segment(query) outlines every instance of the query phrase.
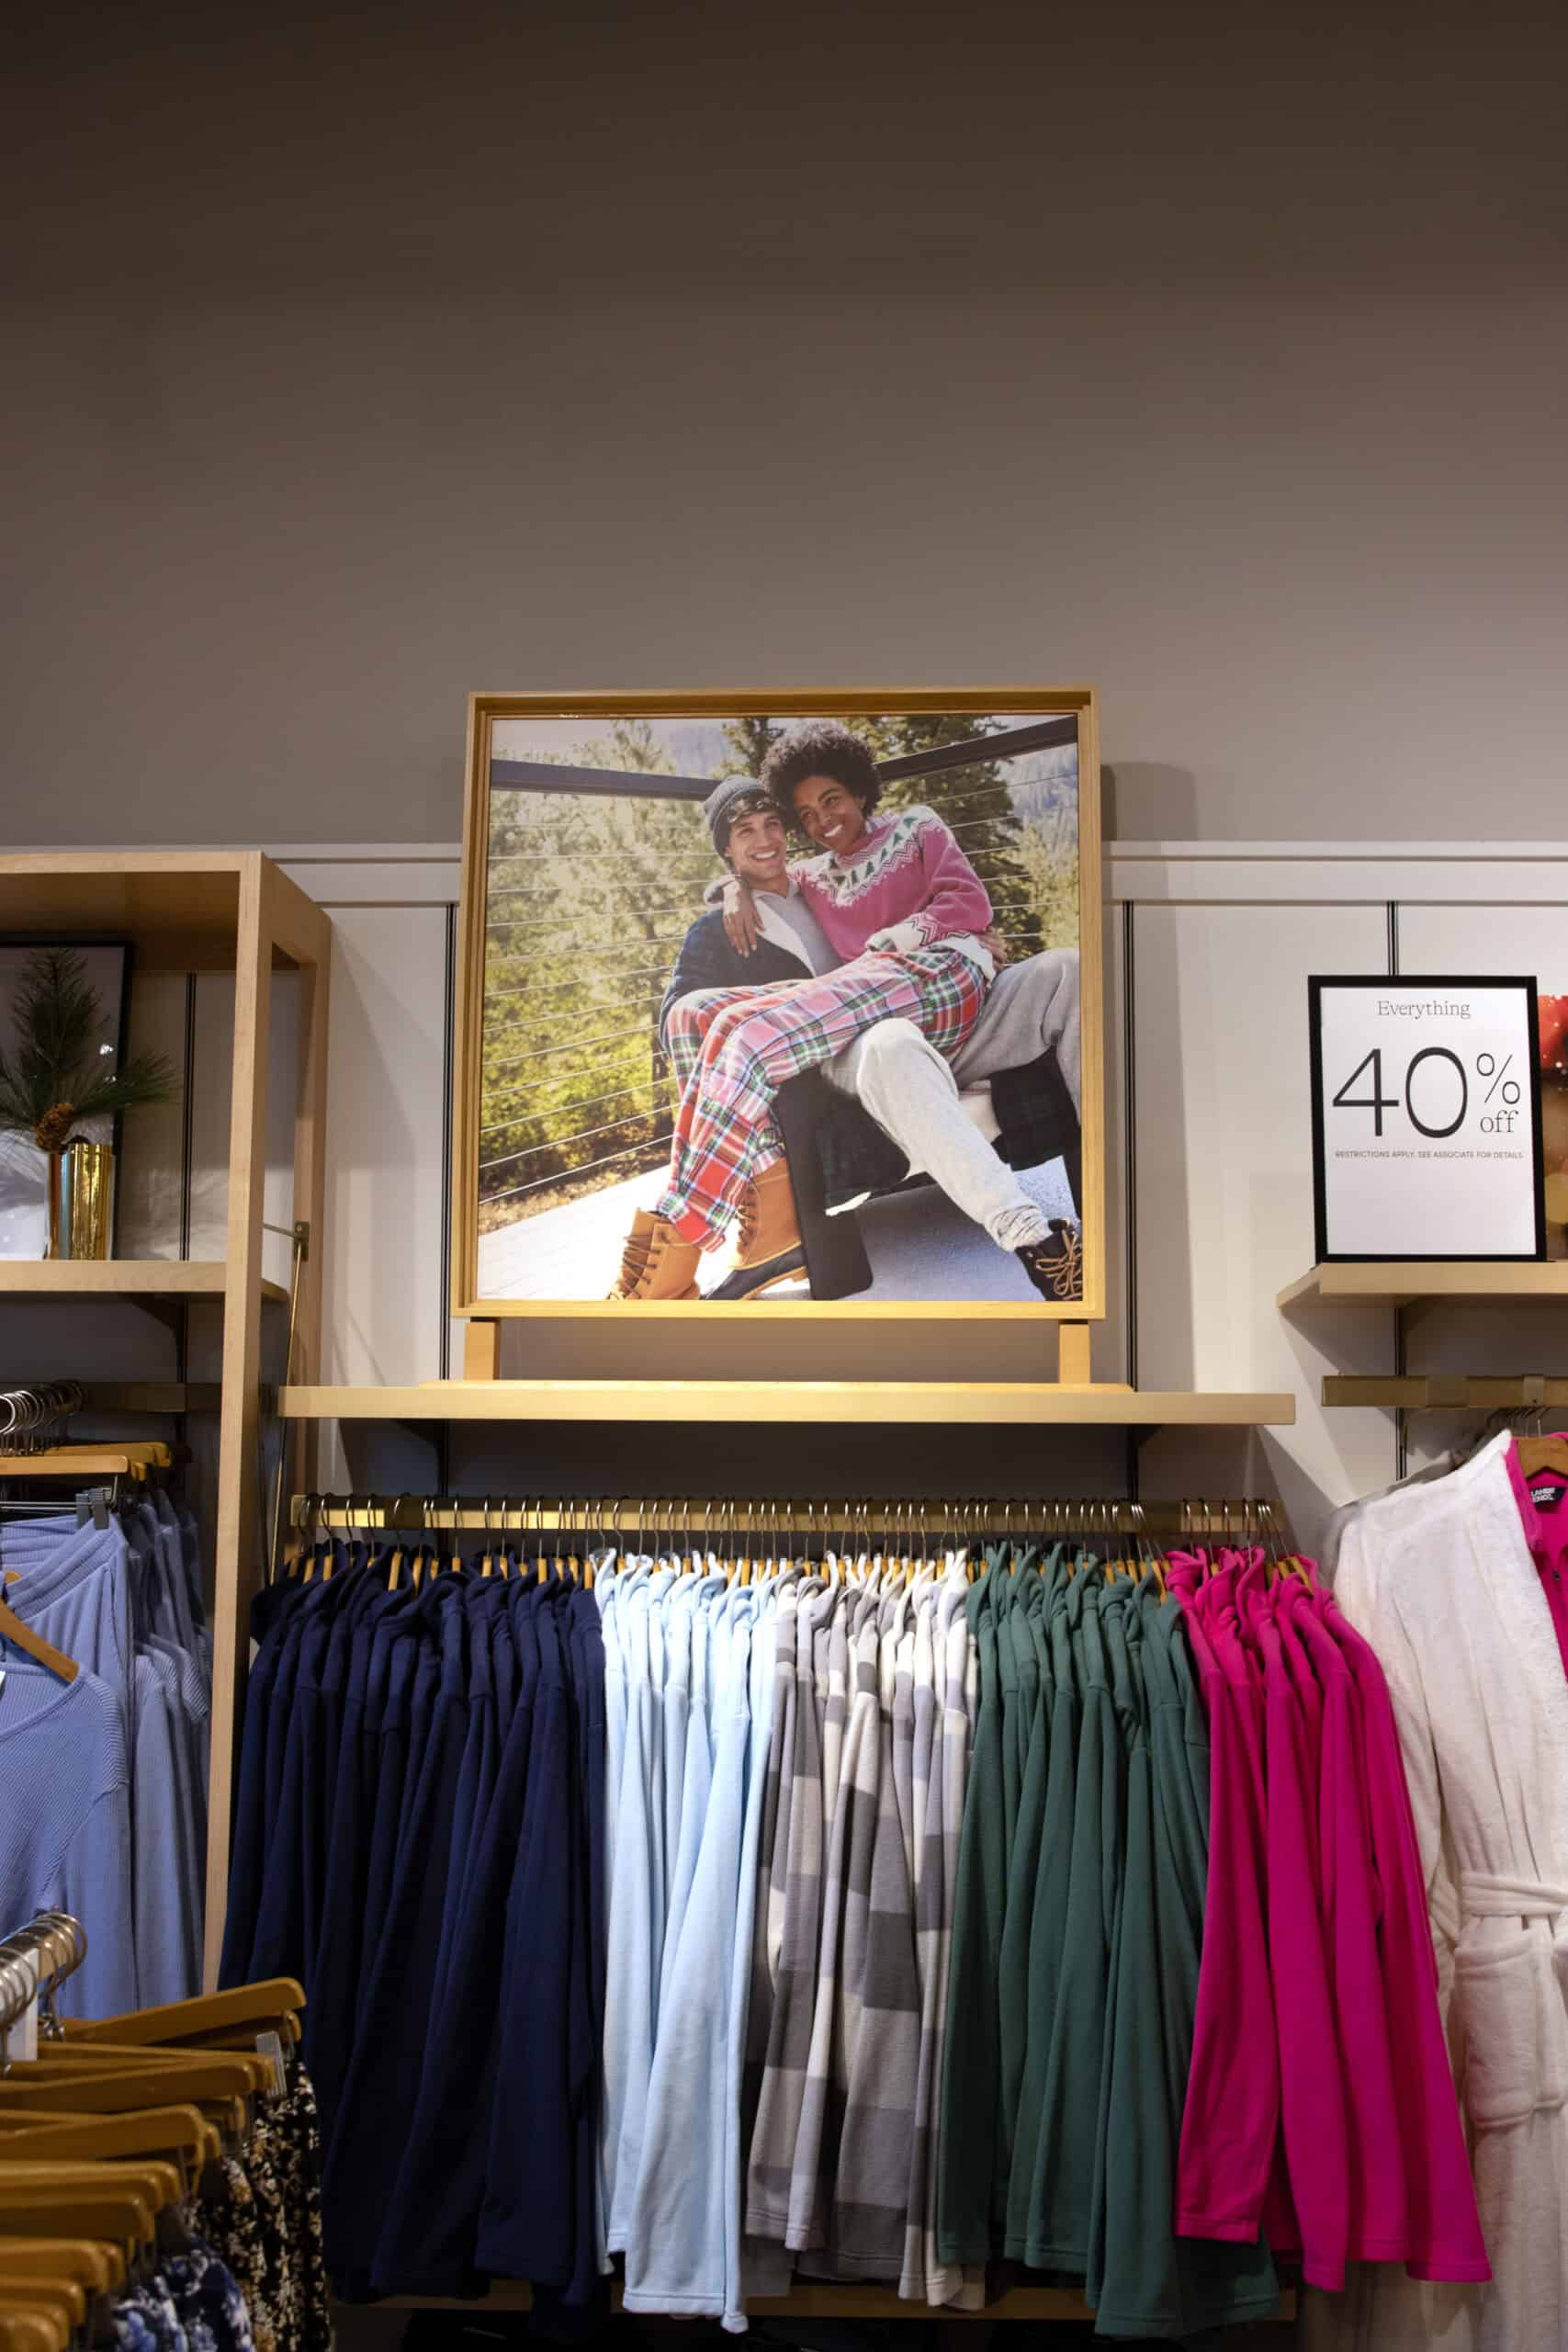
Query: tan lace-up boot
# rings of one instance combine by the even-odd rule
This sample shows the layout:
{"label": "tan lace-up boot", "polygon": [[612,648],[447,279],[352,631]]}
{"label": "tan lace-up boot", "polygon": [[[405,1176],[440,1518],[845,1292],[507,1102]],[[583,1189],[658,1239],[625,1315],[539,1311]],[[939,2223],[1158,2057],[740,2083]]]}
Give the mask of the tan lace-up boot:
{"label": "tan lace-up boot", "polygon": [[632,1230],[626,1243],[619,1276],[608,1297],[637,1301],[694,1300],[699,1296],[696,1272],[701,1254],[697,1246],[683,1240],[669,1222],[647,1211],[635,1211]]}
{"label": "tan lace-up boot", "polygon": [[735,1261],[738,1269],[753,1269],[802,1246],[787,1162],[781,1159],[764,1170],[748,1189],[740,1218],[739,1245]]}

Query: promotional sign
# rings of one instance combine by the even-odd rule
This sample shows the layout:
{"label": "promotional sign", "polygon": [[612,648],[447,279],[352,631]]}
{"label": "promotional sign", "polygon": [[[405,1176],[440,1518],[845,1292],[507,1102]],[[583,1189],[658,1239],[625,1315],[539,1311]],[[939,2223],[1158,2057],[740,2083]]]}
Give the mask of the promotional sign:
{"label": "promotional sign", "polygon": [[1546,1254],[1536,1061],[1537,1002],[1533,978],[1312,978],[1310,989],[1316,1256],[1318,1260],[1530,1260]]}

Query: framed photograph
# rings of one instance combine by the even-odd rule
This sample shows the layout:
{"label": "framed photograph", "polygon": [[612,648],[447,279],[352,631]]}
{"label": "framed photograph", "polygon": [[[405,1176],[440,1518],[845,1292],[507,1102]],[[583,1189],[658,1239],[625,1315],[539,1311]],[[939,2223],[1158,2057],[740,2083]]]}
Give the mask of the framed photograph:
{"label": "framed photograph", "polygon": [[1309,984],[1315,1240],[1317,1261],[1532,1261],[1547,1254],[1539,1085],[1541,1030],[1533,978],[1401,977],[1312,977]]}
{"label": "framed photograph", "polygon": [[[92,939],[78,941],[29,937],[20,940],[0,940],[0,1050],[10,1055],[16,1046],[14,1012],[18,989],[39,946],[65,946],[77,955],[102,1014],[96,1051],[110,1075],[123,1063],[129,1007],[131,950],[128,943]],[[0,1259],[43,1259],[48,1240],[48,1159],[27,1134],[0,1131]],[[115,1118],[106,1117],[83,1121],[79,1131],[94,1141],[118,1144]]]}
{"label": "framed photograph", "polygon": [[869,693],[479,695],[470,702],[454,1136],[454,1311],[461,1315],[739,1316],[1102,1316],[1105,1278],[1099,762],[1093,691],[1044,688]]}

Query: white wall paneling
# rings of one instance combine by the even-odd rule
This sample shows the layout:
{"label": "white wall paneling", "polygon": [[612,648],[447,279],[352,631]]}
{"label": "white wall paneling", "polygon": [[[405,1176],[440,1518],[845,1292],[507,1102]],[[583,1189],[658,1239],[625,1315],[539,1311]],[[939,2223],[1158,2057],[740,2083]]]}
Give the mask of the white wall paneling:
{"label": "white wall paneling", "polygon": [[[1310,1261],[1313,1231],[1306,981],[1314,971],[1373,971],[1385,967],[1387,915],[1373,906],[1151,903],[1134,908],[1133,1029],[1136,1050],[1136,1300],[1139,1384],[1146,1386],[1294,1388],[1302,1416],[1294,1430],[1207,1437],[1196,1447],[1168,1432],[1146,1450],[1149,1491],[1280,1492],[1304,1537],[1322,1511],[1321,1498],[1363,1490],[1390,1476],[1386,1423],[1376,1412],[1322,1414],[1315,1403],[1320,1373],[1334,1366],[1307,1330],[1279,1317],[1275,1294]],[[1368,1370],[1393,1369],[1386,1313],[1341,1317]]]}
{"label": "white wall paneling", "polygon": [[[449,1100],[446,1001],[449,915],[446,906],[417,901],[402,905],[331,904],[334,926],[328,1074],[329,1112],[321,1378],[335,1383],[386,1383],[438,1377],[443,1369],[446,1105]],[[353,1484],[400,1483],[369,1466],[385,1450],[375,1442],[356,1456]],[[322,1477],[345,1477],[348,1466],[334,1441],[323,1449]],[[408,1468],[428,1487],[435,1476],[423,1446]]]}

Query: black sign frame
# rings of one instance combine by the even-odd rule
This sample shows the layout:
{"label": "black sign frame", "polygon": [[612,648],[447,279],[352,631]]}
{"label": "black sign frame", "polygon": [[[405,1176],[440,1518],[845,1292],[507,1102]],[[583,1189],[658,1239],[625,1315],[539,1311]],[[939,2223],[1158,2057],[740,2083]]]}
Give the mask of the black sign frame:
{"label": "black sign frame", "polygon": [[1386,993],[1392,989],[1448,990],[1514,989],[1523,992],[1527,1012],[1527,1034],[1533,1045],[1539,1039],[1538,992],[1536,978],[1519,975],[1386,973],[1373,976],[1315,975],[1309,977],[1309,1040],[1311,1066],[1314,1251],[1317,1263],[1529,1263],[1545,1261],[1547,1251],[1539,1051],[1531,1050],[1528,1095],[1530,1114],[1535,1244],[1533,1251],[1348,1251],[1331,1248],[1327,1231],[1321,1008],[1325,989],[1365,989]]}

